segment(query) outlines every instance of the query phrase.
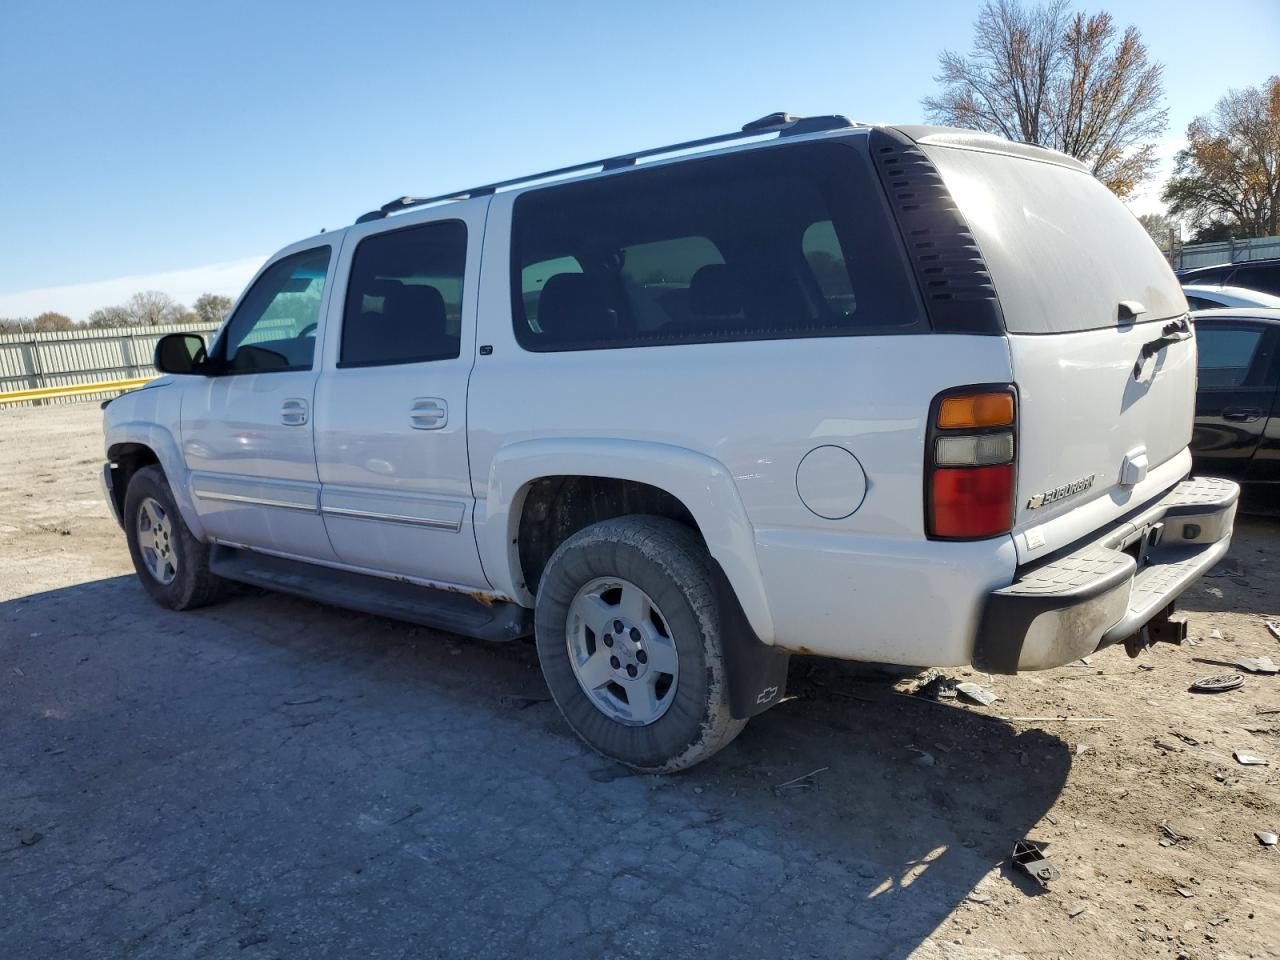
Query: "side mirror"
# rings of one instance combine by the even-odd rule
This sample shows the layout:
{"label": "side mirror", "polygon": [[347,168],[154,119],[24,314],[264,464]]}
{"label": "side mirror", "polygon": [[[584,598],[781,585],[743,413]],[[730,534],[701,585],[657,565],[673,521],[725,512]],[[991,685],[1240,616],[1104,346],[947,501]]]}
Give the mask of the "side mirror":
{"label": "side mirror", "polygon": [[187,333],[172,333],[164,336],[157,342],[154,359],[155,367],[162,373],[189,375],[203,372],[200,368],[208,358],[203,338],[199,335]]}

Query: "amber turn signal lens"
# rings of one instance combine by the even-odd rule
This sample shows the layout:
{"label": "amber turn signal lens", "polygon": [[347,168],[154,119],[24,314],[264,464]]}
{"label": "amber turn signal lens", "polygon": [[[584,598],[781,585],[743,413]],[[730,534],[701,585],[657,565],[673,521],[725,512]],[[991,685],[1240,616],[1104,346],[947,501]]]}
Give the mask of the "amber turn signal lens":
{"label": "amber turn signal lens", "polygon": [[949,397],[943,400],[938,409],[937,426],[941,429],[957,429],[1011,425],[1014,420],[1014,405],[1012,393],[998,392]]}

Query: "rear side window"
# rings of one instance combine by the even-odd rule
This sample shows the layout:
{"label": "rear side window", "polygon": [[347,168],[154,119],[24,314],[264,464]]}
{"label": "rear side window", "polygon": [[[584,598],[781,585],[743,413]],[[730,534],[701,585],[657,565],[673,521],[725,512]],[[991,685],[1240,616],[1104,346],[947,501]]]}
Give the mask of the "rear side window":
{"label": "rear side window", "polygon": [[1273,294],[1280,294],[1280,265],[1273,265],[1269,264],[1260,266],[1244,266],[1237,268],[1231,277],[1231,284]]}
{"label": "rear side window", "polygon": [[283,258],[267,268],[243,297],[237,309],[226,325],[217,352],[226,360],[227,370],[234,372],[261,372],[309,369],[313,361],[315,338],[331,252],[330,246],[322,246]]}
{"label": "rear side window", "polygon": [[467,233],[464,223],[448,220],[371,235],[360,242],[353,257],[343,316],[340,367],[398,364],[455,358],[460,355],[462,294],[465,266]]}
{"label": "rear side window", "polygon": [[513,229],[513,313],[516,337],[526,349],[545,351],[900,332],[923,328],[921,309],[873,174],[857,150],[841,144],[804,144],[701,159],[525,193],[515,201]]}
{"label": "rear side window", "polygon": [[1199,386],[1203,389],[1224,389],[1242,386],[1246,383],[1263,336],[1263,331],[1258,328],[1245,328],[1199,327],[1197,333]]}
{"label": "rear side window", "polygon": [[1186,299],[1191,310],[1201,310],[1217,308],[1222,305],[1213,301],[1191,294],[1187,294]]}

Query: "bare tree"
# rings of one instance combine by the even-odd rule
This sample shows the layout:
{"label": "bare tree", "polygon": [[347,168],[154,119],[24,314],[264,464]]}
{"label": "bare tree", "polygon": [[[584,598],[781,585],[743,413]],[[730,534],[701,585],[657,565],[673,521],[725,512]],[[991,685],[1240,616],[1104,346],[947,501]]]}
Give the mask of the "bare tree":
{"label": "bare tree", "polygon": [[134,293],[125,306],[131,317],[131,322],[136,325],[149,326],[163,325],[178,322],[184,311],[183,307],[165,293],[153,290]]}
{"label": "bare tree", "polygon": [[33,327],[38,332],[74,330],[75,325],[71,318],[63,314],[51,311],[46,311],[37,316],[33,322]]}
{"label": "bare tree", "polygon": [[1120,35],[1110,14],[1071,13],[1067,0],[1026,7],[1018,0],[988,0],[976,19],[973,48],[967,55],[948,50],[939,56],[941,93],[923,100],[924,111],[933,122],[976,129],[1059,150],[1078,159],[1119,196],[1126,196],[1152,174],[1156,161],[1154,142],[1167,127],[1167,112],[1163,107],[1162,65],[1150,61],[1138,30],[1130,25]]}
{"label": "bare tree", "polygon": [[230,297],[209,293],[205,293],[196,299],[193,306],[194,311],[201,322],[210,323],[220,323],[231,309],[233,302]]}
{"label": "bare tree", "polygon": [[1194,225],[1198,238],[1225,236],[1266,236],[1280,234],[1280,76],[1274,76],[1258,87],[1229,91],[1207,116],[1198,117],[1188,126],[1188,147],[1177,154],[1174,174],[1161,194],[1171,213],[1183,215]]}
{"label": "bare tree", "polygon": [[88,315],[87,326],[94,328],[118,328],[132,325],[133,320],[129,310],[121,306],[112,306],[97,309]]}

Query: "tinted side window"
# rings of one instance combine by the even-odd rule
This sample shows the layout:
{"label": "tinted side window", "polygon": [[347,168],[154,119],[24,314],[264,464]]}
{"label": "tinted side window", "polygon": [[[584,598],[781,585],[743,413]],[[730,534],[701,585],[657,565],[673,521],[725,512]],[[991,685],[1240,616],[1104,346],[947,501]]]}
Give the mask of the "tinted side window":
{"label": "tinted side window", "polygon": [[312,364],[316,331],[331,252],[328,245],[286,257],[268,267],[246,294],[225,328],[217,353],[232,371],[263,371],[309,369]]}
{"label": "tinted side window", "polygon": [[1190,310],[1198,310],[1213,309],[1222,305],[1213,301],[1191,294],[1185,294]]}
{"label": "tinted side window", "polygon": [[1203,327],[1197,329],[1199,386],[1204,389],[1222,389],[1242,386],[1247,379],[1262,338],[1262,330],[1255,328],[1231,329],[1216,327]]}
{"label": "tinted side window", "polygon": [[464,223],[448,220],[371,235],[360,242],[353,257],[344,310],[339,366],[360,366],[420,362],[453,358],[460,356],[462,292],[465,267],[467,234]]}
{"label": "tinted side window", "polygon": [[531,350],[570,350],[687,343],[899,332],[923,327],[922,312],[872,172],[854,148],[839,144],[803,144],[700,159],[532,191],[518,197],[514,206],[512,291],[515,332],[520,344]]}
{"label": "tinted side window", "polygon": [[1274,294],[1280,294],[1280,265],[1246,266],[1238,267],[1230,281],[1234,285]]}

